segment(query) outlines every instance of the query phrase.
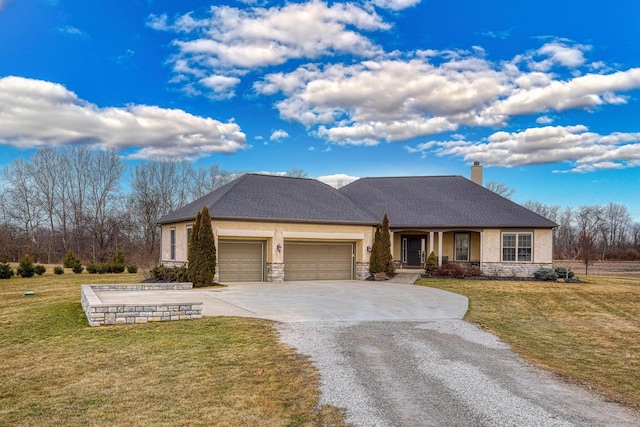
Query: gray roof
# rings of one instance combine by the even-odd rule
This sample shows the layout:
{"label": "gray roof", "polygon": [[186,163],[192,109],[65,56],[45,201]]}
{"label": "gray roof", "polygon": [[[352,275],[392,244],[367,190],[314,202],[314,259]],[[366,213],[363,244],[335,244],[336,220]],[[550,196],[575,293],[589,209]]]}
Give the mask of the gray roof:
{"label": "gray roof", "polygon": [[338,190],[314,179],[298,178],[252,174],[247,174],[195,201],[161,218],[158,223],[163,224],[194,220],[198,211],[206,204],[213,219],[236,219],[345,224],[375,224],[380,222],[387,212],[391,228],[529,227],[534,228],[554,228],[557,224],[461,176],[433,176],[362,178]]}
{"label": "gray roof", "polygon": [[381,219],[387,213],[391,228],[436,227],[515,227],[554,228],[557,224],[461,176],[421,176],[417,177],[388,177],[360,179],[338,190],[374,217]]}
{"label": "gray roof", "polygon": [[268,220],[322,223],[374,224],[379,221],[362,210],[337,190],[319,181],[312,179],[252,174],[246,174],[226,185],[219,188],[199,199],[161,218],[158,222],[162,224],[194,220],[198,211],[207,206],[213,219],[235,219]]}

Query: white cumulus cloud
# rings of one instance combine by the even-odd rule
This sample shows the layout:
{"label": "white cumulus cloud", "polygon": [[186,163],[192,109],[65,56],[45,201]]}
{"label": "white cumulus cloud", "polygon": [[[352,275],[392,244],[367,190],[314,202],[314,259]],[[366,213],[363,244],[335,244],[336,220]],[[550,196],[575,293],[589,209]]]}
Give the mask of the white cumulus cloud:
{"label": "white cumulus cloud", "polygon": [[[604,74],[587,74],[562,78],[556,73],[528,69],[527,62],[518,57],[498,63],[488,60],[482,48],[469,51],[420,51],[406,58],[369,59],[355,64],[303,65],[292,71],[268,74],[254,84],[254,89],[260,94],[272,96],[280,94],[282,98],[275,105],[283,119],[301,124],[311,129],[316,135],[338,144],[374,145],[382,141],[401,141],[428,135],[454,131],[462,127],[505,127],[513,116],[543,114],[538,120],[538,124],[551,124],[551,113],[574,109],[592,109],[602,106],[628,103],[628,99],[620,93],[640,88],[640,67]],[[586,63],[580,53],[587,48],[573,49],[566,46],[547,44],[541,51],[563,65],[576,67]]]}
{"label": "white cumulus cloud", "polygon": [[132,158],[173,157],[198,158],[214,153],[230,153],[247,148],[246,136],[235,122],[222,122],[210,118],[195,116],[182,110],[143,105],[129,105],[125,107],[100,107],[81,99],[62,85],[46,81],[11,76],[0,79],[0,145],[8,145],[23,148],[85,144],[102,149],[112,149],[118,151],[133,150]]}
{"label": "white cumulus cloud", "polygon": [[[179,52],[170,60],[174,65],[174,73],[190,76],[194,72],[184,73],[185,68],[204,75],[212,74],[238,77],[252,69],[283,64],[292,59],[312,59],[331,54],[349,54],[361,57],[368,57],[382,53],[382,49],[355,30],[366,31],[386,30],[390,27],[373,11],[364,9],[352,3],[335,3],[330,6],[319,0],[312,0],[305,3],[290,3],[280,7],[263,8],[257,7],[242,9],[226,6],[211,6],[209,16],[194,19],[192,12],[171,20],[165,15],[150,15],[146,24],[153,29],[174,32],[180,35],[174,42]],[[229,87],[222,87],[223,93],[229,93]],[[214,86],[207,86],[213,90],[219,90]]]}
{"label": "white cumulus cloud", "polygon": [[282,129],[277,129],[279,130],[275,130],[271,135],[269,139],[272,141],[274,141],[289,137],[289,135],[286,131]]}
{"label": "white cumulus cloud", "polygon": [[406,149],[412,153],[433,152],[440,156],[457,156],[469,161],[479,161],[488,166],[501,166],[506,167],[556,163],[565,162],[572,165],[571,172],[583,172],[601,169],[611,169],[629,167],[640,157],[640,133],[613,133],[606,135],[591,132],[583,124],[573,126],[548,126],[537,128],[531,128],[517,132],[495,132],[485,140],[475,142],[465,141],[429,141]]}

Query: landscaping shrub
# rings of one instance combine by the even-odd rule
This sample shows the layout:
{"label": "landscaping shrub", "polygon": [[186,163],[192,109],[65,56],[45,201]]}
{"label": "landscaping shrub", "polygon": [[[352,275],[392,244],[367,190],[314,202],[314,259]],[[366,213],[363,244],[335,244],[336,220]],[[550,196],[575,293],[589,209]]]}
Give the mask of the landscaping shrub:
{"label": "landscaping shrub", "polygon": [[27,254],[22,257],[19,263],[17,270],[17,275],[21,277],[26,278],[33,277],[35,273],[35,268],[30,256]]}
{"label": "landscaping shrub", "polygon": [[569,269],[565,267],[557,267],[556,269],[555,267],[555,272],[558,276],[559,278],[570,279],[574,277],[574,272]]}
{"label": "landscaping shrub", "polygon": [[73,273],[77,274],[81,274],[85,268],[80,264],[79,263],[72,268]]}
{"label": "landscaping shrub", "polygon": [[34,266],[34,273],[37,275],[42,275],[46,272],[46,268],[44,265],[38,264]]}
{"label": "landscaping shrub", "polygon": [[436,254],[432,251],[427,258],[426,262],[425,263],[425,269],[427,273],[432,274],[438,267],[438,263]]}
{"label": "landscaping shrub", "polygon": [[112,256],[111,260],[109,264],[109,272],[114,273],[121,273],[125,271],[126,265],[125,256],[122,250],[118,249]]}
{"label": "landscaping shrub", "polygon": [[187,267],[183,266],[179,267],[166,267],[162,265],[159,265],[150,270],[152,278],[158,281],[165,282],[189,282]]}
{"label": "landscaping shrub", "polygon": [[127,272],[131,274],[134,274],[138,272],[138,267],[135,265],[128,265],[126,268]]}
{"label": "landscaping shrub", "polygon": [[0,279],[9,279],[14,276],[14,271],[11,266],[7,263],[2,262],[4,263],[0,263]]}
{"label": "landscaping shrub", "polygon": [[73,268],[77,265],[81,264],[79,259],[78,258],[71,249],[69,249],[65,256],[64,260],[63,261],[63,266],[66,268]]}
{"label": "landscaping shrub", "polygon": [[93,263],[89,263],[88,265],[87,263],[86,269],[89,274],[96,274],[98,271],[99,266],[97,264]]}
{"label": "landscaping shrub", "polygon": [[54,270],[54,274],[59,275],[64,274],[64,267],[59,266],[55,266],[53,272]]}
{"label": "landscaping shrub", "polygon": [[554,270],[546,268],[540,268],[534,272],[534,278],[538,280],[545,281],[557,281],[558,277],[558,275]]}
{"label": "landscaping shrub", "polygon": [[453,263],[444,264],[433,272],[435,276],[444,277],[464,278],[467,277],[478,277],[482,276],[482,271],[478,267],[468,266],[463,264]]}

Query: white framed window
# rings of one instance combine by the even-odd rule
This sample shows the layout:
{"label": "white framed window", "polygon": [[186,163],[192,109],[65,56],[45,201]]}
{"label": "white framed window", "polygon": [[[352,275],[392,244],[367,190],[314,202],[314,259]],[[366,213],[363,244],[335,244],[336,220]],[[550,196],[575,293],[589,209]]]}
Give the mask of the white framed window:
{"label": "white framed window", "polygon": [[455,247],[455,261],[463,261],[468,262],[470,259],[470,233],[454,233]]}
{"label": "white framed window", "polygon": [[176,257],[176,230],[173,226],[170,230],[170,259],[175,261]]}
{"label": "white framed window", "polygon": [[531,262],[532,258],[533,236],[531,232],[515,232],[511,233],[502,233],[502,262]]}
{"label": "white framed window", "polygon": [[187,250],[188,250],[190,243],[192,230],[192,226],[187,226],[186,230],[187,242]]}

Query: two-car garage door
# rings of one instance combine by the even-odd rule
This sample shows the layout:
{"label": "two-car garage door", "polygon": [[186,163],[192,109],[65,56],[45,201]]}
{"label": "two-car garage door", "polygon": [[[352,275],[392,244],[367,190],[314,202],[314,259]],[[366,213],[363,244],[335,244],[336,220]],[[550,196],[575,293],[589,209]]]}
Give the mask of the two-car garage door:
{"label": "two-car garage door", "polygon": [[[285,242],[284,249],[285,280],[289,281],[300,280],[349,280],[353,278],[354,252],[354,244],[347,242]],[[220,240],[218,244],[218,265],[220,282],[258,282],[264,280],[265,262],[265,241],[248,241]]]}
{"label": "two-car garage door", "polygon": [[300,280],[349,280],[353,278],[353,260],[354,248],[352,243],[301,242],[285,242],[284,248],[285,280],[289,281]]}

